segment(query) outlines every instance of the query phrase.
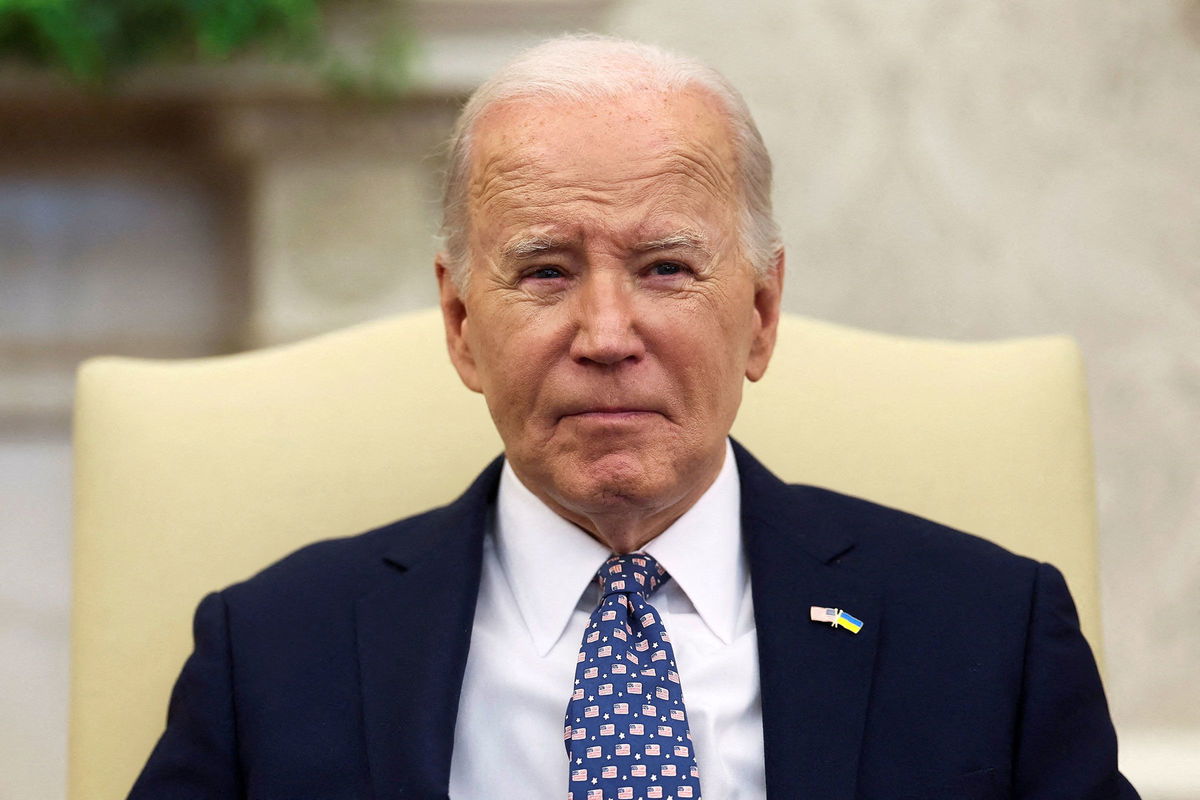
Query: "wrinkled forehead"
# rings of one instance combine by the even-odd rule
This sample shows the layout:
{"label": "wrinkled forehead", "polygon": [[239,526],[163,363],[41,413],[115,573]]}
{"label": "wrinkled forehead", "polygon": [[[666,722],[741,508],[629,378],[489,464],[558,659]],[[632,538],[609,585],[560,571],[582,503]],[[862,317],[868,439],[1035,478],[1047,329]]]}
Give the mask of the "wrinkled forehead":
{"label": "wrinkled forehead", "polygon": [[468,194],[471,216],[517,211],[532,204],[566,202],[575,198],[596,200],[600,204],[625,205],[661,194],[675,202],[733,207],[738,203],[735,155],[728,123],[715,99],[698,89],[677,92],[639,91],[590,102],[522,99],[506,101],[487,109],[477,122],[472,139],[471,170]]}

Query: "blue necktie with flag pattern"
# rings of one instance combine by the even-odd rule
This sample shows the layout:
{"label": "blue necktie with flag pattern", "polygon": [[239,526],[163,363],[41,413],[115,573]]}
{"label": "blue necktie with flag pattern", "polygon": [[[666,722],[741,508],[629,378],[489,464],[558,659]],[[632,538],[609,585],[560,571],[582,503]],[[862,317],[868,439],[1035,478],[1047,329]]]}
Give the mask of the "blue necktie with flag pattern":
{"label": "blue necktie with flag pattern", "polygon": [[700,800],[700,782],[672,645],[659,616],[647,598],[670,577],[649,554],[612,555],[597,573],[602,589],[601,603],[591,616],[578,657],[575,682],[565,721],[565,742],[570,764],[568,800]]}

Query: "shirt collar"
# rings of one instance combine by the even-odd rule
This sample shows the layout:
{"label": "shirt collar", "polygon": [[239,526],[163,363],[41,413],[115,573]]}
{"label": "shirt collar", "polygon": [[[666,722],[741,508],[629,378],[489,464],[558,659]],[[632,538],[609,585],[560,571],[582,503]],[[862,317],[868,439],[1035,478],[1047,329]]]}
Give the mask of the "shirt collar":
{"label": "shirt collar", "polygon": [[685,594],[709,629],[727,645],[734,639],[742,600],[748,579],[748,566],[742,545],[740,518],[740,483],[734,455],[727,440],[725,459],[722,468],[714,482],[695,504],[664,532],[647,544],[644,550],[655,558],[671,576],[672,580]]}
{"label": "shirt collar", "polygon": [[572,523],[561,517],[547,506],[522,483],[506,460],[502,471],[498,493],[495,533],[498,560],[539,655],[545,657],[561,636],[584,591],[593,580],[596,572],[610,554],[607,548]]}
{"label": "shirt collar", "polygon": [[[500,479],[495,530],[496,550],[499,563],[539,655],[545,656],[561,638],[584,592],[591,587],[596,572],[611,553],[606,547],[549,508],[524,485],[506,461]],[[725,643],[732,641],[748,574],[740,533],[740,484],[732,449],[727,440],[724,464],[715,481],[696,503],[644,549],[667,570],[709,628]]]}

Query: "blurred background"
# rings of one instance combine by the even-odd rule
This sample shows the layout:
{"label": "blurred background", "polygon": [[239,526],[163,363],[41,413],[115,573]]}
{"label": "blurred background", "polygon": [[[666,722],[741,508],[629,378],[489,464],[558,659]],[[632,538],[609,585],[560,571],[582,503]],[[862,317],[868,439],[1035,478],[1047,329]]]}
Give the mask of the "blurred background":
{"label": "blurred background", "polygon": [[70,412],[73,372],[81,359],[103,353],[163,357],[202,356],[288,341],[377,316],[432,305],[440,146],[464,95],[514,51],[550,34],[588,29],[640,38],[695,55],[723,71],[747,96],[776,162],[778,214],[789,250],[786,310],[891,333],[973,340],[1066,331],[1080,341],[1088,363],[1099,485],[1106,679],[1127,772],[1149,800],[1200,796],[1200,400],[1200,1],[1043,0],[1022,2],[768,0],[743,5],[715,0],[213,0],[0,0],[0,798],[60,798],[64,795],[70,553]]}

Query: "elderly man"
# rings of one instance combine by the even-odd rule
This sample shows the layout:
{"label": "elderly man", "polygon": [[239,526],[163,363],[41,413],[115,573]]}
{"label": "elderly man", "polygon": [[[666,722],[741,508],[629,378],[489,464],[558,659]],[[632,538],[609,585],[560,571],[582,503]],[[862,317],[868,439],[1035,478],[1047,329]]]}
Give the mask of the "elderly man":
{"label": "elderly man", "polygon": [[641,44],[586,37],[555,40],[525,53],[477,91],[464,110],[453,141],[445,202],[446,247],[436,266],[450,355],[465,385],[485,396],[506,451],[455,504],[363,535],[308,547],[242,584],[207,597],[196,614],[196,648],[176,686],[166,731],[132,794],[137,798],[683,798],[1097,798],[1137,797],[1115,768],[1115,739],[1096,670],[1059,572],[921,519],[819,489],[785,486],[728,438],[745,379],[758,380],[772,356],[784,261],[770,209],[770,162],[744,103],[724,79],[705,67]]}

